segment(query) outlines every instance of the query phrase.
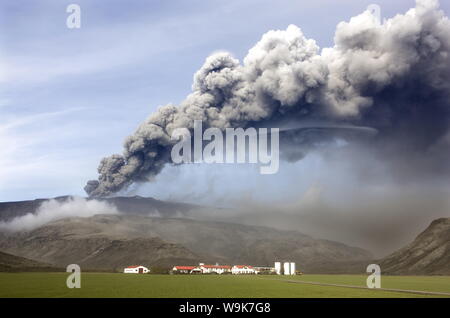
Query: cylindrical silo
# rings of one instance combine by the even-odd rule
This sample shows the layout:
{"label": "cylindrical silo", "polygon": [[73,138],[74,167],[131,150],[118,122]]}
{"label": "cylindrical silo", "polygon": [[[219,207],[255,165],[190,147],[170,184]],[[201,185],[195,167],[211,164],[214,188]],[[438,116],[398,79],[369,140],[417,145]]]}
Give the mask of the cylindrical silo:
{"label": "cylindrical silo", "polygon": [[295,275],[296,273],[296,266],[294,262],[291,262],[290,265],[290,273],[291,275]]}
{"label": "cylindrical silo", "polygon": [[290,264],[289,262],[285,262],[284,265],[284,275],[290,275]]}
{"label": "cylindrical silo", "polygon": [[275,271],[277,275],[280,275],[281,273],[281,262],[275,262]]}

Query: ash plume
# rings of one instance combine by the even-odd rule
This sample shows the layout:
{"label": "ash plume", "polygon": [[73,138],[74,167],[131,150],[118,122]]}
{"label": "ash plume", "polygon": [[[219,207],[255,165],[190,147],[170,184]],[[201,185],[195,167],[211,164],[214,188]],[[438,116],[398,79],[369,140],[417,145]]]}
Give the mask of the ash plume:
{"label": "ash plume", "polygon": [[[228,53],[223,52],[210,55],[195,76],[191,94],[178,106],[167,105],[160,108],[153,114],[125,141],[123,155],[115,154],[100,161],[98,180],[89,180],[84,190],[91,196],[109,196],[137,182],[146,182],[158,174],[166,164],[171,163],[170,152],[173,143],[170,139],[173,129],[185,127],[192,130],[194,120],[202,120],[204,128],[248,127],[255,125],[271,126],[287,118],[300,122],[322,121],[335,125],[371,127],[378,132],[371,142],[371,149],[386,165],[401,166],[406,176],[418,170],[441,175],[449,174],[447,161],[450,147],[449,121],[450,65],[450,21],[440,9],[437,0],[417,0],[416,7],[381,24],[373,14],[367,11],[337,26],[333,47],[320,50],[314,40],[306,38],[297,26],[291,25],[284,31],[268,31],[255,46],[250,49],[242,64]],[[314,135],[307,142],[314,142]]]}

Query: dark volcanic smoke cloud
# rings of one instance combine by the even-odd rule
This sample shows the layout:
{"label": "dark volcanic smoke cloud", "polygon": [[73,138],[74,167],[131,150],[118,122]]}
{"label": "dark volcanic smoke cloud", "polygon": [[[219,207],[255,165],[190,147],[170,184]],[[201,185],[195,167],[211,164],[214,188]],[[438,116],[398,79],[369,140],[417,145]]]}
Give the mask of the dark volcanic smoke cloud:
{"label": "dark volcanic smoke cloud", "polygon": [[171,105],[164,106],[151,116],[125,141],[123,154],[104,158],[98,167],[99,179],[88,183],[84,189],[91,196],[109,196],[133,183],[147,181],[160,172],[166,164],[171,162],[170,153],[173,142],[169,139],[173,130],[180,127],[193,128],[193,120],[202,120],[204,128],[248,127],[256,124],[269,126],[286,118],[300,122],[316,121],[372,127],[379,132],[372,142],[372,149],[387,165],[402,166],[406,175],[415,171],[430,173],[448,174],[448,159],[450,139],[449,131],[450,21],[439,8],[436,0],[419,0],[415,8],[402,15],[398,15],[382,24],[368,11],[337,26],[334,47],[320,50],[314,40],[306,38],[298,27],[291,25],[284,31],[270,31],[249,51],[242,64],[228,53],[212,54],[194,77],[193,91],[178,107]]}

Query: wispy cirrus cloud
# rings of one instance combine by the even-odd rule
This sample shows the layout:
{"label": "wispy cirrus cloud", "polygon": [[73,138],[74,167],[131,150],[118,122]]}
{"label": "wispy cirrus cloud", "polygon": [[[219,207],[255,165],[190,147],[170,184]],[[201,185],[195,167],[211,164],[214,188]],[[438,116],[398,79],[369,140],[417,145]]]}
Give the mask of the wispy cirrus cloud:
{"label": "wispy cirrus cloud", "polygon": [[[10,116],[6,118],[4,116],[0,122],[0,193],[6,193],[14,189],[20,188],[37,181],[40,179],[44,188],[49,176],[58,178],[58,174],[71,174],[70,171],[66,171],[68,165],[76,167],[76,162],[79,158],[67,156],[56,150],[51,150],[51,145],[65,139],[71,134],[77,132],[70,128],[65,129],[64,118],[72,115],[83,110],[80,106],[79,108],[71,108],[60,111],[48,112],[16,117]],[[71,153],[69,148],[64,151]],[[75,176],[75,170],[71,173]],[[2,201],[2,195],[0,195],[0,201]]]}

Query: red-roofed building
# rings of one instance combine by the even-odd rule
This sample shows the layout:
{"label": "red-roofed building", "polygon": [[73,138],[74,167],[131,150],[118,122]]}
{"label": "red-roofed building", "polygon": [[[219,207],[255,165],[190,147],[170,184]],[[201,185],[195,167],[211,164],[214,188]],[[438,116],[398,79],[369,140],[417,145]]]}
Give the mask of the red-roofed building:
{"label": "red-roofed building", "polygon": [[172,270],[174,272],[172,273],[185,274],[192,274],[196,273],[205,274],[218,274],[231,273],[231,266],[225,265],[205,265],[204,263],[200,263],[199,266],[174,266]]}
{"label": "red-roofed building", "polygon": [[247,265],[234,265],[231,269],[231,273],[234,274],[256,274],[258,273],[253,266]]}
{"label": "red-roofed building", "polygon": [[197,266],[174,266],[172,270],[173,274],[196,274],[194,273],[203,274],[256,274],[260,273],[260,270],[263,269],[267,272],[271,272],[275,269],[271,268],[254,267],[250,265],[236,265],[232,266],[226,265],[209,265],[201,263]]}
{"label": "red-roofed building", "polygon": [[189,274],[193,272],[193,271],[199,267],[196,266],[174,266],[172,270],[174,273],[183,274]]}
{"label": "red-roofed building", "polygon": [[225,265],[217,265],[219,264],[213,265],[206,265],[200,262],[199,267],[203,274],[214,274],[212,273],[219,274],[230,273],[231,271],[231,266]]}

